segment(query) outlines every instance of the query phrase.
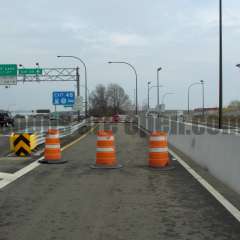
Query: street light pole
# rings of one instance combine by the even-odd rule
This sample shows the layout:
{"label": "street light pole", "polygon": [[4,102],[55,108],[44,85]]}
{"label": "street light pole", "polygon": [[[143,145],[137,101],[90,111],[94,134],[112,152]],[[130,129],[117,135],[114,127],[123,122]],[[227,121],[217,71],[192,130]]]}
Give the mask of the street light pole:
{"label": "street light pole", "polygon": [[157,70],[157,108],[159,108],[160,101],[159,88],[159,73],[162,69],[160,66]]}
{"label": "street light pole", "polygon": [[114,114],[117,114],[117,109],[116,111],[117,107],[117,103],[116,105],[117,99],[116,88],[113,89],[114,93]]}
{"label": "street light pole", "polygon": [[202,79],[200,82],[202,86],[202,115],[204,118],[205,114],[205,95],[204,86],[204,82]]}
{"label": "street light pole", "polygon": [[150,86],[151,82],[150,81],[147,83],[148,87],[148,111],[150,107]]}
{"label": "street light pole", "polygon": [[192,83],[188,88],[188,117],[190,114],[190,90],[192,86],[193,88],[193,86],[201,84],[201,82],[194,82],[196,83]]}
{"label": "street light pole", "polygon": [[[156,85],[155,86],[151,86],[150,89],[151,92],[151,89],[159,87]],[[160,85],[160,87],[163,87],[163,85]]]}
{"label": "street light pole", "polygon": [[222,37],[222,0],[219,0],[219,129],[223,128],[222,127],[222,117],[223,99],[223,58],[222,54],[223,50]]}
{"label": "street light pole", "polygon": [[[89,88],[87,88],[88,94],[88,109],[89,107],[89,100],[90,92]],[[85,89],[85,85],[84,84],[80,84],[80,89],[81,87]]]}
{"label": "street light pole", "polygon": [[[89,88],[87,88],[88,94],[88,108],[89,110],[90,102],[90,92]],[[80,84],[80,89],[81,87],[85,89],[85,85],[84,84]],[[83,103],[85,104],[85,100],[86,102],[85,98]]]}
{"label": "street light pole", "polygon": [[[158,85],[160,86],[154,85],[156,86],[150,86],[152,87],[148,86],[148,90],[149,94],[148,93],[149,97],[149,107],[150,105],[150,93],[151,89],[156,88],[160,87],[158,88],[163,87],[165,86],[161,85]],[[150,81],[149,83],[151,83]]]}
{"label": "street light pole", "polygon": [[86,98],[85,103],[85,117],[89,116],[88,115],[88,107],[87,109],[88,103],[88,95],[87,88],[88,90],[87,86],[88,82],[87,81],[87,68],[85,63],[81,58],[74,56],[56,56],[59,58],[73,58],[78,60],[83,64],[85,72],[85,100]]}
{"label": "street light pole", "polygon": [[[79,99],[80,96],[80,80],[79,71],[79,67],[77,67],[76,70],[76,74],[77,88],[77,95]],[[80,109],[78,109],[78,120],[80,123]]]}
{"label": "street light pole", "polygon": [[116,61],[111,61],[107,62],[110,64],[114,63],[121,64],[125,64],[127,65],[134,71],[136,79],[136,92],[135,97],[136,105],[135,110],[136,116],[138,113],[138,77],[137,72],[133,65],[129,64],[131,63],[120,61],[122,62]]}

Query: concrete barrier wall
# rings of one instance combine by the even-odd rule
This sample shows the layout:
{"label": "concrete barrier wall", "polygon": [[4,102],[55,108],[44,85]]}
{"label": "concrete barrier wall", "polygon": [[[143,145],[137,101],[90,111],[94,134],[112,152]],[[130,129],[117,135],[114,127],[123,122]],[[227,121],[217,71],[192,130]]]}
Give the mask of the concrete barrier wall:
{"label": "concrete barrier wall", "polygon": [[173,121],[165,119],[152,118],[141,116],[140,121],[141,126],[151,131],[154,130],[169,131],[169,142],[175,147],[194,161],[204,168],[208,170],[211,174],[231,188],[240,194],[240,135],[236,134],[232,134],[214,129],[201,126],[199,127],[195,125]]}

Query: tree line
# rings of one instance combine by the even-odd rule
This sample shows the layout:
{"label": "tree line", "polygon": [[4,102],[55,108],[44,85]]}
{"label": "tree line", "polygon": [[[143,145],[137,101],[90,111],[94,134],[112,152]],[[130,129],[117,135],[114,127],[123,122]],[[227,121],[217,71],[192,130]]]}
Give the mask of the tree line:
{"label": "tree line", "polygon": [[106,86],[102,84],[100,84],[96,86],[95,90],[90,93],[89,101],[90,103],[90,114],[93,116],[100,117],[107,116],[111,116],[115,114],[124,114],[131,110],[132,106],[129,96],[126,94],[124,90],[120,85],[116,84],[110,84]]}

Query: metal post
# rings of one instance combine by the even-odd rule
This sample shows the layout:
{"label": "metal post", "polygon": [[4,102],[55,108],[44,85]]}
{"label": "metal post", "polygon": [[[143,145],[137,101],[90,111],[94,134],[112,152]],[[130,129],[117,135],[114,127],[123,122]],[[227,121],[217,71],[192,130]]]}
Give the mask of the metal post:
{"label": "metal post", "polygon": [[202,88],[202,114],[203,118],[205,114],[205,95],[204,86],[204,82],[205,81],[201,80]]}
{"label": "metal post", "polygon": [[222,52],[223,48],[222,43],[222,0],[219,0],[219,129],[223,128],[222,127],[222,117],[223,99],[223,59]]}
{"label": "metal post", "polygon": [[160,86],[159,85],[159,73],[162,69],[160,66],[157,70],[157,109],[159,109],[160,100],[159,91]]}
{"label": "metal post", "polygon": [[136,104],[135,113],[137,116],[138,112],[138,80],[137,73],[134,67],[134,71],[136,76]]}
{"label": "metal post", "polygon": [[133,102],[134,104],[134,98],[135,100],[135,107],[136,105],[136,91],[134,87],[133,91],[134,97]]}
{"label": "metal post", "polygon": [[[79,67],[77,67],[76,70],[76,76],[77,90],[77,98],[79,102],[80,99],[80,78],[79,71]],[[78,120],[80,123],[80,109],[78,108],[77,112],[78,110]],[[77,107],[79,107],[78,104]],[[79,103],[78,101],[77,104]]]}
{"label": "metal post", "polygon": [[159,100],[160,102],[159,97],[159,69],[157,69],[157,110],[159,107],[159,102],[160,104]]}
{"label": "metal post", "polygon": [[190,102],[189,104],[190,100],[190,87],[192,86],[189,86],[188,89],[188,117],[190,114]]}
{"label": "metal post", "polygon": [[85,74],[85,116],[87,119],[88,115],[88,94],[87,79],[87,70],[86,65],[84,62]]}
{"label": "metal post", "polygon": [[188,88],[188,117],[190,114],[190,91],[191,87],[195,86],[193,85],[197,85],[201,84],[201,80],[200,82],[196,82],[191,84]]}
{"label": "metal post", "polygon": [[148,111],[150,107],[150,86],[151,82],[148,82]]}
{"label": "metal post", "polygon": [[[26,76],[24,73],[23,78],[23,84],[25,82]],[[21,64],[19,64],[19,68],[20,67],[24,69],[26,68]],[[8,87],[7,86],[7,88],[8,88]]]}
{"label": "metal post", "polygon": [[157,110],[159,108],[160,102],[160,97],[159,90],[160,92],[159,79],[159,73],[162,69],[160,66],[157,70]]}
{"label": "metal post", "polygon": [[117,103],[116,98],[116,88],[112,89],[114,90],[114,114],[118,113],[117,112],[117,106],[116,101]]}
{"label": "metal post", "polygon": [[39,75],[38,70],[40,69],[38,61],[36,64],[37,68],[36,73],[36,81],[39,81],[39,78],[38,73]]}
{"label": "metal post", "polygon": [[116,114],[119,114],[119,112],[118,112],[120,107],[118,106],[120,106],[119,103],[119,92],[117,88],[116,91]]}

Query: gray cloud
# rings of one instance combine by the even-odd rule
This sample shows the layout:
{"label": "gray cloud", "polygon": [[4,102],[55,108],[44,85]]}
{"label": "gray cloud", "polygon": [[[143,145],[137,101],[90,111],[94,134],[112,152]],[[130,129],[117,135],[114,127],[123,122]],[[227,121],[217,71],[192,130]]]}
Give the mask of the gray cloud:
{"label": "gray cloud", "polygon": [[[186,108],[186,89],[189,83],[203,79],[207,82],[207,106],[216,106],[218,99],[217,95],[218,81],[218,1],[172,0],[168,1],[160,0],[130,0],[99,0],[84,1],[80,0],[38,1],[28,0],[23,3],[16,0],[1,3],[0,20],[1,53],[0,58],[0,63],[22,63],[27,66],[33,66],[36,61],[40,62],[43,67],[68,66],[75,66],[80,64],[70,59],[60,60],[55,57],[59,54],[68,54],[80,56],[87,62],[89,73],[89,85],[92,90],[97,83],[119,82],[133,98],[134,77],[131,71],[125,66],[110,66],[105,63],[109,60],[127,60],[136,66],[139,74],[139,89],[140,103],[146,98],[146,81],[156,81],[156,68],[162,65],[161,83],[166,86],[162,91],[173,91],[177,93],[168,99],[168,106],[174,108]],[[234,68],[234,64],[240,61],[238,54],[240,31],[239,1],[230,0],[224,2],[224,81],[225,103],[239,96],[238,91],[240,87],[239,72]],[[63,89],[74,88],[71,84],[60,84],[56,88],[54,84],[42,85],[20,85],[7,90],[0,88],[0,107],[4,106],[6,102],[10,104],[16,102],[16,108],[49,106],[51,102],[51,91],[59,88]],[[198,107],[201,103],[199,89],[193,89],[192,107]],[[28,94],[33,98],[38,95],[41,100],[29,101]],[[152,106],[155,102],[156,95],[154,90],[152,96]],[[20,94],[18,101],[13,99]]]}

